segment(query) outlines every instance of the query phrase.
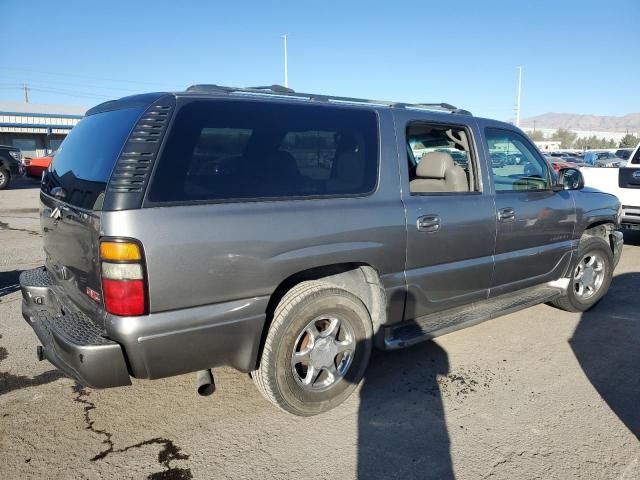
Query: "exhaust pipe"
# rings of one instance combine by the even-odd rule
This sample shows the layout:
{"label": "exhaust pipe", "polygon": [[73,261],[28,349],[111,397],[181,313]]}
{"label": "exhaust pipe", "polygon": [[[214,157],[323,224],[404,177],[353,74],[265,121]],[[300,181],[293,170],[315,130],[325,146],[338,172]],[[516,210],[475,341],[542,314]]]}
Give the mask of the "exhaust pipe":
{"label": "exhaust pipe", "polygon": [[206,370],[202,370],[197,372],[196,377],[196,383],[197,393],[201,396],[209,396],[215,392],[215,385],[211,368]]}

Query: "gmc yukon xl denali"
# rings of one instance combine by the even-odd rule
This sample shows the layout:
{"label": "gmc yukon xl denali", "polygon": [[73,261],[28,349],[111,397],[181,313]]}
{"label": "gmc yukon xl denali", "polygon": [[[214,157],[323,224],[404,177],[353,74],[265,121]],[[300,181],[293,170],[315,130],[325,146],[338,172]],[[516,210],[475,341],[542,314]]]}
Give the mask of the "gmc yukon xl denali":
{"label": "gmc yukon xl denali", "polygon": [[[395,350],[510,312],[545,302],[573,312],[588,310],[605,295],[621,253],[620,204],[613,195],[585,189],[579,170],[564,169],[556,177],[539,151],[520,130],[506,123],[475,117],[448,104],[404,104],[297,93],[283,87],[233,88],[199,84],[183,92],[143,94],[97,105],[68,135],[41,184],[40,205],[46,264],[22,274],[23,314],[40,340],[37,353],[83,385],[98,388],[130,385],[130,378],[154,379],[196,371],[201,393],[213,391],[211,368],[225,365],[250,374],[260,392],[278,407],[297,415],[316,415],[343,402],[361,381],[373,347]],[[518,157],[519,162],[495,166],[490,158],[497,154]]]}

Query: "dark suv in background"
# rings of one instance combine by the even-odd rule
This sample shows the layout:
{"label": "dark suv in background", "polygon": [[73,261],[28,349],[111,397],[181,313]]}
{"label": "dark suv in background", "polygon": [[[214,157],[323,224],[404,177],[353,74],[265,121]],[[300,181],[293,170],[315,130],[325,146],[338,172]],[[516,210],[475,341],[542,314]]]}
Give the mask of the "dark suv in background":
{"label": "dark suv in background", "polygon": [[17,176],[22,173],[22,158],[20,149],[10,146],[0,145],[0,190],[7,188],[9,185],[12,177]]}
{"label": "dark suv in background", "polygon": [[[479,118],[447,104],[405,104],[297,93],[281,87],[239,89],[213,86],[194,86],[184,92],[142,94],[98,105],[69,133],[44,177],[40,197],[46,265],[22,274],[23,314],[42,343],[37,353],[86,386],[109,387],[130,384],[130,377],[152,379],[198,371],[200,392],[212,391],[211,367],[230,366],[250,374],[261,393],[278,407],[298,415],[314,415],[342,403],[362,379],[372,348],[397,349],[545,301],[572,312],[589,309],[606,293],[621,252],[620,206],[615,196],[584,189],[580,171],[566,168],[556,175],[527,136],[510,124]],[[496,165],[492,157],[519,157],[520,163]]]}

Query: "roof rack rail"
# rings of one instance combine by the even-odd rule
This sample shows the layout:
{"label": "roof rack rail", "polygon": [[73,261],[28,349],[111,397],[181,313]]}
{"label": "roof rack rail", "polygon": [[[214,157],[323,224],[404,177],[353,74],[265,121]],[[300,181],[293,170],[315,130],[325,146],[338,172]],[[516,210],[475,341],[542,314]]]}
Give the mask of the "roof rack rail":
{"label": "roof rack rail", "polygon": [[454,114],[473,115],[467,110],[458,108],[448,103],[409,103],[395,102],[348,97],[344,97],[320,94],[301,93],[287,87],[280,85],[262,86],[241,88],[221,86],[213,84],[196,84],[187,88],[185,92],[196,93],[216,93],[237,94],[264,95],[285,96],[319,102],[347,103],[354,104],[365,104],[390,107],[394,108],[417,109],[422,109],[444,111]]}

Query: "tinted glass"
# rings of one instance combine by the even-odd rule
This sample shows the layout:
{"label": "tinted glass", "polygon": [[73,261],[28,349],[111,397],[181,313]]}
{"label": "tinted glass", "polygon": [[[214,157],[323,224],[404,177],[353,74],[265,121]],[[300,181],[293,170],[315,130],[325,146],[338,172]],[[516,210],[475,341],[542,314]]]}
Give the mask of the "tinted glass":
{"label": "tinted glass", "polygon": [[486,137],[492,165],[493,179],[496,191],[533,190],[544,190],[550,188],[549,175],[549,167],[545,160],[536,153],[534,147],[521,135],[507,130],[493,129],[486,129]]}
{"label": "tinted glass", "polygon": [[52,171],[42,190],[49,191],[55,187],[62,187],[66,193],[66,202],[82,208],[96,210],[101,209],[102,198],[118,155],[135,123],[143,111],[142,109],[123,109],[92,115],[84,118],[74,127],[58,149],[52,164]]}
{"label": "tinted glass", "polygon": [[152,202],[173,202],[343,195],[370,193],[376,186],[378,157],[376,116],[373,111],[335,107],[248,101],[194,101],[181,108],[178,112],[152,180],[148,198]]}

